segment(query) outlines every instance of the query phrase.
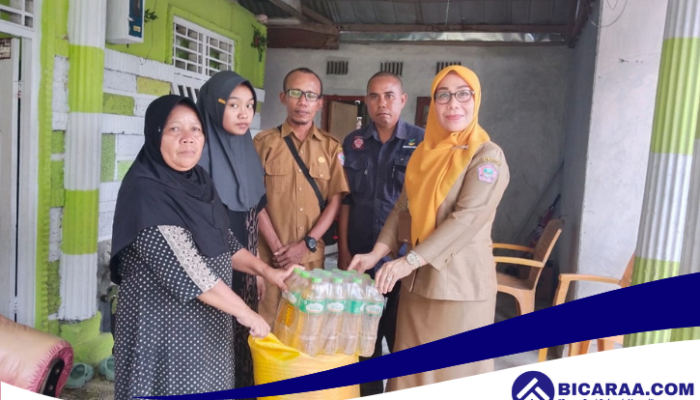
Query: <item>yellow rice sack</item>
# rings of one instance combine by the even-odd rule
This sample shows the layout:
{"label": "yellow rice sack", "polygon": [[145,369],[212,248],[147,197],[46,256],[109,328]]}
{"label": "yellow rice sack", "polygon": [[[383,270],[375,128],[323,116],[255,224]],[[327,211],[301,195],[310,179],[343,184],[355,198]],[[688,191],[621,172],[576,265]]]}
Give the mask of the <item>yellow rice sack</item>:
{"label": "yellow rice sack", "polygon": [[[248,341],[251,350],[254,367],[255,384],[258,385],[293,378],[324,371],[358,362],[357,357],[340,354],[332,355],[319,355],[312,357],[293,348],[282,344],[273,334],[269,334],[265,339],[257,339],[249,336]],[[360,397],[359,386],[355,385],[319,391],[309,392],[262,398],[258,399],[277,400],[341,400],[352,399]]]}

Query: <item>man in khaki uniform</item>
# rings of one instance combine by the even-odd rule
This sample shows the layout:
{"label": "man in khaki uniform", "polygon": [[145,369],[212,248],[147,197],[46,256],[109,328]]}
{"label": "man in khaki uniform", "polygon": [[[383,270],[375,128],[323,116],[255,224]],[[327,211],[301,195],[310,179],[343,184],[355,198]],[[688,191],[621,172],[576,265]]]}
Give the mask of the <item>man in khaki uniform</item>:
{"label": "man in khaki uniform", "polygon": [[[287,108],[287,119],[281,126],[262,132],[255,136],[254,143],[265,170],[265,183],[268,202],[266,208],[259,216],[259,227],[262,238],[259,245],[259,253],[262,260],[278,268],[286,268],[295,264],[301,264],[308,270],[323,267],[325,246],[321,238],[331,225],[339,210],[342,198],[349,190],[343,167],[344,157],[341,145],[337,140],[314,125],[313,118],[322,107],[322,84],[319,77],[309,69],[301,68],[292,71],[285,77],[280,100]],[[260,313],[272,326],[276,314],[280,296],[279,288],[266,284],[266,292],[260,304]],[[284,140],[289,136],[327,203],[326,207],[322,212],[316,195]]]}

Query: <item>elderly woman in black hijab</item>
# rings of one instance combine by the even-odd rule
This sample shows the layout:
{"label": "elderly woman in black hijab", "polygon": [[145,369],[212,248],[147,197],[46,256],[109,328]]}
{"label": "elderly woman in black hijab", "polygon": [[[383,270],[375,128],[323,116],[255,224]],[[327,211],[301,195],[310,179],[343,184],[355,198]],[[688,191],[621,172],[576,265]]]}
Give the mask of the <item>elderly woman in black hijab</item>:
{"label": "elderly woman in black hijab", "polygon": [[207,172],[197,165],[205,140],[205,132],[195,105],[191,100],[178,96],[165,96],[154,101],[147,110],[145,121],[145,143],[122,183],[117,202],[113,231],[112,257],[110,265],[112,279],[120,288],[115,327],[116,400],[141,396],[158,396],[227,390],[234,387],[233,317],[255,337],[265,337],[269,332],[269,325],[231,290],[232,268],[264,277],[285,290],[284,281],[289,272],[272,269],[242,247],[230,231],[227,213]]}
{"label": "elderly woman in black hijab", "polygon": [[[203,151],[199,164],[211,174],[215,186],[227,210],[231,230],[241,244],[253,254],[257,255],[258,239],[258,215],[263,212],[267,201],[264,182],[264,172],[253,143],[250,128],[255,113],[257,102],[255,91],[251,83],[233,71],[222,71],[214,75],[200,90],[197,105],[205,123],[209,137]],[[248,330],[246,326],[234,322],[235,378],[236,388],[254,385],[252,360],[247,341]],[[260,277],[242,272],[234,271],[232,285],[234,292],[240,296],[250,308],[257,311],[258,302],[264,294],[265,286]]]}

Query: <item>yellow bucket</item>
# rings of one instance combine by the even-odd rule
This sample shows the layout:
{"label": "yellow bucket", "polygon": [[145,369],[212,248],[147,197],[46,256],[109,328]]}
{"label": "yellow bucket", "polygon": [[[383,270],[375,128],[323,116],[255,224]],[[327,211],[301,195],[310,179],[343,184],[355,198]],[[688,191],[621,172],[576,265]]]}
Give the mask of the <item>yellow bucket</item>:
{"label": "yellow bucket", "polygon": [[[269,334],[265,339],[257,339],[249,336],[248,341],[251,350],[254,367],[255,384],[259,385],[302,376],[324,371],[358,362],[357,356],[352,356],[341,354],[331,355],[318,355],[314,357],[281,343],[273,334]],[[360,397],[359,385],[317,391],[261,398],[258,399],[277,400],[346,400]]]}

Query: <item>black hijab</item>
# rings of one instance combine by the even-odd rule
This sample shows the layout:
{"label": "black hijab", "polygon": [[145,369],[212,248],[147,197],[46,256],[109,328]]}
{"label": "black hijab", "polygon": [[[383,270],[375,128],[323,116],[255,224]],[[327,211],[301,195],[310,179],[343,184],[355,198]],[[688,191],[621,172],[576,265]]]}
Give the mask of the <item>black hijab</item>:
{"label": "black hijab", "polygon": [[196,166],[187,172],[180,172],[169,167],[163,158],[160,150],[163,130],[170,113],[176,106],[181,104],[191,108],[200,116],[193,101],[182,96],[168,95],[159,98],[152,102],[147,110],[145,118],[145,143],[125,177],[119,191],[113,225],[112,250],[110,264],[111,280],[117,284],[121,283],[118,254],[135,240],[141,230],[149,227],[161,225],[175,225],[189,230],[199,251],[205,256],[214,257],[228,251],[228,219],[225,208],[216,192],[212,179],[202,167]]}
{"label": "black hijab", "polygon": [[265,193],[264,172],[259,158],[254,146],[250,129],[243,135],[234,135],[227,132],[223,126],[223,120],[226,104],[232,91],[241,84],[245,85],[251,90],[256,106],[257,100],[254,89],[249,81],[232,71],[222,71],[215,74],[200,90],[197,105],[202,116],[208,135],[199,165],[205,168],[211,175],[223,203],[232,211],[247,211],[259,204],[260,200]]}

